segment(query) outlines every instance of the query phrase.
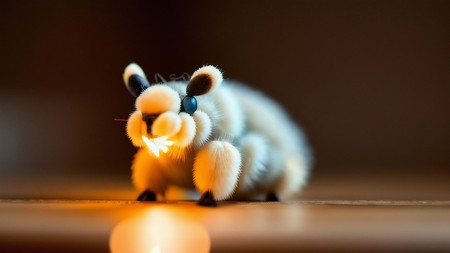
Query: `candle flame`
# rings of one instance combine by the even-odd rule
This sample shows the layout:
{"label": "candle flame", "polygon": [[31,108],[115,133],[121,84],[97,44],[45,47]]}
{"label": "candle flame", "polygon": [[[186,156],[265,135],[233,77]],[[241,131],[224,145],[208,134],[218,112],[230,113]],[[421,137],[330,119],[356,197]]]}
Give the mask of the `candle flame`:
{"label": "candle flame", "polygon": [[167,140],[168,137],[166,136],[150,139],[148,137],[144,136],[142,136],[142,138],[144,142],[147,146],[149,151],[155,155],[157,157],[159,157],[160,151],[160,150],[165,153],[168,152],[168,147],[172,145],[173,145],[173,141],[171,141]]}

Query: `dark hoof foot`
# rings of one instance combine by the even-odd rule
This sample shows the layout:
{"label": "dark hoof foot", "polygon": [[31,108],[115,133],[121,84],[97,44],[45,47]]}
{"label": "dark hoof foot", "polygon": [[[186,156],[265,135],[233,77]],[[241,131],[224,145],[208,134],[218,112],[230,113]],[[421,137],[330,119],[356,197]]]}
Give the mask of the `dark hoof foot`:
{"label": "dark hoof foot", "polygon": [[213,192],[207,191],[204,193],[203,193],[197,204],[201,206],[213,207],[217,206],[217,203],[212,193]]}
{"label": "dark hoof foot", "polygon": [[271,192],[271,193],[268,194],[266,198],[266,201],[271,202],[278,202],[279,200],[276,194],[275,194]]}
{"label": "dark hoof foot", "polygon": [[148,190],[145,191],[138,196],[137,201],[156,201],[156,194]]}

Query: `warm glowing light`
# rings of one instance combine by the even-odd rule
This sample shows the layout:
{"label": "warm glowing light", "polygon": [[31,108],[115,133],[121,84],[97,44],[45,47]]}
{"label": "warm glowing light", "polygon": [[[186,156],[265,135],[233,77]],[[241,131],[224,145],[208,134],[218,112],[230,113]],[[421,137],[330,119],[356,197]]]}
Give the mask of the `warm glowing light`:
{"label": "warm glowing light", "polygon": [[144,210],[140,212],[135,212],[130,216],[121,221],[115,226],[110,235],[109,245],[111,253],[206,253],[210,252],[211,244],[210,235],[198,218],[200,210],[191,206],[175,207],[155,206]]}
{"label": "warm glowing light", "polygon": [[148,137],[144,136],[142,136],[142,138],[144,142],[147,146],[149,151],[150,151],[157,157],[159,157],[160,151],[160,150],[165,153],[168,152],[168,146],[169,148],[172,144],[173,146],[173,141],[171,141],[167,140],[168,137],[166,136],[150,139]]}
{"label": "warm glowing light", "polygon": [[150,252],[151,253],[161,253],[160,247],[158,246],[156,246],[152,248]]}

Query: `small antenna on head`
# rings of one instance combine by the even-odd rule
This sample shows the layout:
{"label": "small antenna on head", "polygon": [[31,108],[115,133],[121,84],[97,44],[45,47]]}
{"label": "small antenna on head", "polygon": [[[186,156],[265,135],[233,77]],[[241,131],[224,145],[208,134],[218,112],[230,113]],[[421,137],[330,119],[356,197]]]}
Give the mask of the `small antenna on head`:
{"label": "small antenna on head", "polygon": [[157,73],[154,75],[155,82],[158,83],[167,83],[167,82],[161,74]]}

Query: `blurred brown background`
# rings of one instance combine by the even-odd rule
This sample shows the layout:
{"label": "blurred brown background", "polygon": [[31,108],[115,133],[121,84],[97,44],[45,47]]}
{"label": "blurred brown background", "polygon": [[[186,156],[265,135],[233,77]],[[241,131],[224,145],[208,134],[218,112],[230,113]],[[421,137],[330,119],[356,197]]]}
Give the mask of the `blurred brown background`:
{"label": "blurred brown background", "polygon": [[191,73],[203,64],[214,64],[222,69],[226,78],[243,81],[278,100],[303,127],[308,134],[316,156],[316,164],[309,187],[304,192],[304,199],[358,198],[363,199],[450,199],[450,1],[225,1],[218,3],[211,1],[174,4],[157,1],[1,1],[0,9],[0,198],[90,198],[131,199],[135,197],[130,181],[130,162],[135,151],[125,134],[125,123],[112,121],[116,118],[126,118],[133,109],[134,98],[124,88],[121,76],[124,67],[131,61],[139,63],[150,77],[159,72],[165,77],[171,74]]}

